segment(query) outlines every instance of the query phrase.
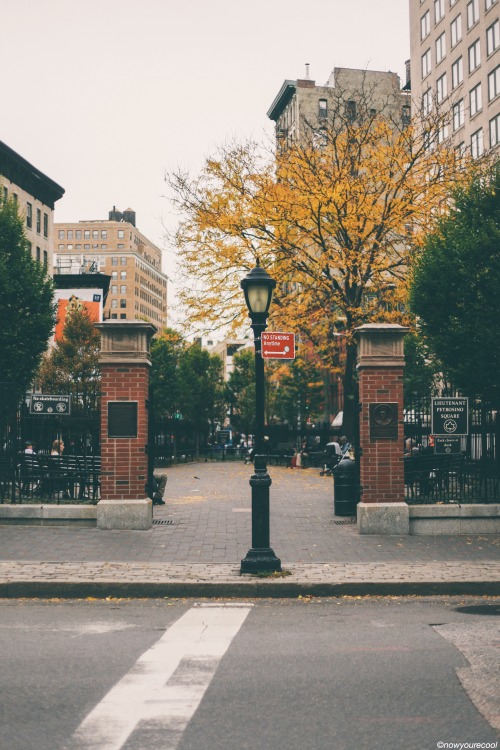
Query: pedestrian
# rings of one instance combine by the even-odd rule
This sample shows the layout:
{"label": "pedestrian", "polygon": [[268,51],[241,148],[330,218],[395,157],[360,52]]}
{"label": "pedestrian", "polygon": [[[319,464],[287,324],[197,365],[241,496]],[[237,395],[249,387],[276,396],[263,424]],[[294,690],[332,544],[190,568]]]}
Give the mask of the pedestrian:
{"label": "pedestrian", "polygon": [[57,439],[53,441],[53,443],[51,452],[50,456],[61,456],[64,450],[64,443],[61,439]]}
{"label": "pedestrian", "polygon": [[26,440],[24,453],[30,455],[35,454],[35,449],[34,451],[33,445],[31,441],[27,441]]}
{"label": "pedestrian", "polygon": [[347,457],[351,457],[350,455],[352,448],[347,436],[343,435],[344,436],[341,436],[339,440],[342,458]]}

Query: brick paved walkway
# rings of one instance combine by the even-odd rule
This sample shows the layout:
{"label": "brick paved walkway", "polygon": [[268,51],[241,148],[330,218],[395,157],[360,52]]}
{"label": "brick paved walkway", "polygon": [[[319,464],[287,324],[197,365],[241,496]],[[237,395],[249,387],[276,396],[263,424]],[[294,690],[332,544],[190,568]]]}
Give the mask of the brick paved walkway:
{"label": "brick paved walkway", "polygon": [[94,592],[142,591],[144,595],[185,590],[210,592],[249,591],[248,582],[271,595],[302,591],[304,586],[330,592],[374,590],[395,591],[403,585],[417,593],[415,586],[425,584],[428,592],[454,587],[454,593],[465,593],[462,584],[466,584],[468,593],[480,593],[481,583],[492,594],[496,585],[500,594],[500,535],[426,537],[422,536],[360,536],[355,525],[334,517],[332,479],[319,476],[318,469],[294,470],[271,466],[271,546],[291,575],[281,579],[260,579],[239,575],[239,563],[251,544],[251,496],[248,482],[252,468],[239,462],[190,464],[167,469],[166,505],[154,508],[155,525],[149,531],[103,531],[92,528],[36,526],[0,526],[0,588],[6,596],[20,590],[28,591],[27,583],[38,581],[46,596],[73,582],[80,592],[88,591],[91,582]]}

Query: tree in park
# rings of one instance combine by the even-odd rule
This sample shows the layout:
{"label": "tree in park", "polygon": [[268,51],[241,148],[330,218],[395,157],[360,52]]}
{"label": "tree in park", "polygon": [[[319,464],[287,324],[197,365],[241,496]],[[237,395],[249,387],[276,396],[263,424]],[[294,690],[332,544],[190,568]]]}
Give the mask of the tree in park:
{"label": "tree in park", "polygon": [[[194,178],[181,169],[166,177],[181,218],[175,237],[185,282],[181,297],[188,310],[190,323],[206,330],[219,326],[240,326],[247,323],[239,281],[255,265],[257,257],[278,283],[271,312],[270,326],[292,330],[309,338],[327,368],[338,362],[340,353],[345,404],[344,430],[354,425],[356,343],[355,328],[364,323],[380,320],[399,322],[406,293],[407,271],[418,235],[427,229],[435,213],[463,172],[463,162],[457,161],[454,150],[438,143],[446,117],[436,109],[422,121],[410,126],[393,117],[394,107],[373,107],[374,93],[366,87],[354,94],[336,89],[328,122],[304,123],[302,140],[276,152],[254,141],[221,146],[216,156],[207,159],[201,173]],[[355,119],[347,105],[348,98],[358,101]],[[342,332],[343,344],[340,351],[338,333]]]}
{"label": "tree in park", "polygon": [[100,351],[100,335],[86,308],[76,306],[67,311],[62,336],[44,357],[37,378],[37,384],[45,393],[66,393],[72,396],[73,407],[86,413],[99,409],[101,380],[98,362]]}
{"label": "tree in park", "polygon": [[455,190],[453,206],[448,215],[441,218],[435,230],[426,236],[422,252],[414,268],[410,291],[410,301],[412,309],[419,319],[419,326],[426,345],[450,381],[465,394],[478,397],[499,407],[500,400],[500,164],[493,167],[488,179],[478,177],[472,180],[469,186]]}
{"label": "tree in park", "polygon": [[273,379],[276,384],[276,395],[274,405],[274,410],[277,417],[289,423],[295,429],[304,430],[309,421],[315,422],[322,416],[325,394],[325,385],[317,364],[300,356],[286,364],[281,363],[277,368]]}
{"label": "tree in park", "polygon": [[17,203],[11,198],[0,197],[0,353],[0,382],[6,395],[3,406],[15,407],[30,385],[55,324],[55,306],[53,302],[53,285],[45,267],[32,259],[29,244],[24,233],[23,221],[19,215]]}
{"label": "tree in park", "polygon": [[172,418],[179,410],[180,390],[178,370],[180,359],[186,346],[181,334],[171,328],[164,328],[153,340],[151,346],[151,353],[152,365],[150,377],[151,393],[154,406],[154,413],[161,416]]}
{"label": "tree in park", "polygon": [[240,350],[233,357],[233,367],[226,385],[225,396],[229,408],[231,424],[236,431],[247,435],[255,433],[255,426],[256,406],[254,353],[253,348]]}
{"label": "tree in park", "polygon": [[210,423],[212,435],[214,432],[215,424],[223,421],[224,410],[222,374],[222,363],[219,357],[210,353],[197,344],[193,344],[186,347],[180,358],[178,372],[179,404],[182,415],[193,424],[195,432],[196,450],[198,456],[201,436]]}

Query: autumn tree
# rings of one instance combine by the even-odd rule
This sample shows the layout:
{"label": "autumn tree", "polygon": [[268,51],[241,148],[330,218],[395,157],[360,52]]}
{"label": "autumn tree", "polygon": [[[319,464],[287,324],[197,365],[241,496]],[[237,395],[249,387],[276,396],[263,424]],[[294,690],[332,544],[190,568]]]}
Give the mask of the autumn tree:
{"label": "autumn tree", "polygon": [[[256,142],[231,143],[220,148],[195,178],[180,169],[168,176],[173,202],[182,215],[175,238],[185,282],[181,297],[188,310],[190,323],[203,329],[244,324],[243,298],[239,285],[241,277],[256,264],[256,256],[278,282],[270,325],[286,327],[309,338],[328,367],[338,361],[338,332],[343,336],[341,371],[345,400],[345,430],[353,424],[355,396],[355,330],[360,324],[381,320],[399,321],[406,294],[406,278],[413,248],[449,195],[450,189],[465,172],[452,149],[440,143],[447,116],[436,109],[422,121],[409,125],[398,116],[392,102],[382,107],[368,86],[356,92],[333,89],[328,121],[303,123],[301,139],[276,152]],[[347,103],[356,99],[355,117]]]}
{"label": "autumn tree", "polygon": [[424,249],[415,266],[410,291],[411,306],[419,318],[421,332],[428,347],[446,375],[455,386],[470,396],[480,397],[498,407],[500,403],[500,272],[500,165],[496,164],[488,179],[477,178],[466,188],[459,188],[454,191],[454,205],[447,216],[440,220],[435,230],[425,238]]}
{"label": "autumn tree", "polygon": [[67,311],[62,336],[43,358],[37,377],[37,385],[44,393],[61,394],[71,394],[73,407],[86,413],[99,409],[101,379],[98,362],[100,351],[100,335],[88,311],[83,307]]}
{"label": "autumn tree", "polygon": [[11,198],[4,199],[2,191],[0,198],[0,338],[0,373],[2,412],[6,406],[15,408],[20,398],[30,385],[43,353],[46,349],[55,321],[55,307],[53,303],[53,284],[44,266],[32,259],[29,244],[24,233],[23,221],[18,213],[17,203]]}

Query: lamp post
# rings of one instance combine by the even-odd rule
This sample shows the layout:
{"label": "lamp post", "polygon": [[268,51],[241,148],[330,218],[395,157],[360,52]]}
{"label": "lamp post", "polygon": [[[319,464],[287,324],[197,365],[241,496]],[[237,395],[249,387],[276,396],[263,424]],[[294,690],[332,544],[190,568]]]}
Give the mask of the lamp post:
{"label": "lamp post", "polygon": [[281,563],[270,546],[269,519],[269,488],[272,480],[267,472],[267,458],[264,447],[264,413],[265,395],[264,362],[261,351],[261,334],[267,327],[268,312],[276,282],[260,265],[257,258],[257,265],[241,282],[254,335],[255,357],[256,419],[256,427],[254,451],[254,473],[250,480],[252,495],[252,546],[241,563],[240,573],[253,573],[261,571],[281,571]]}

